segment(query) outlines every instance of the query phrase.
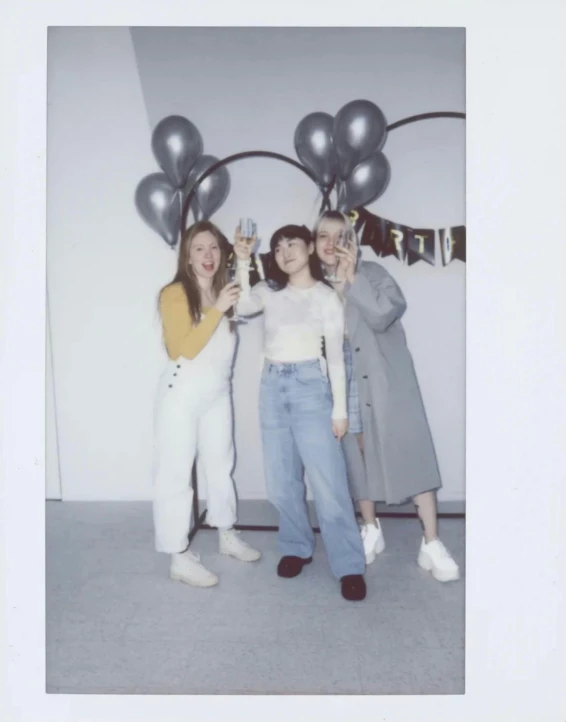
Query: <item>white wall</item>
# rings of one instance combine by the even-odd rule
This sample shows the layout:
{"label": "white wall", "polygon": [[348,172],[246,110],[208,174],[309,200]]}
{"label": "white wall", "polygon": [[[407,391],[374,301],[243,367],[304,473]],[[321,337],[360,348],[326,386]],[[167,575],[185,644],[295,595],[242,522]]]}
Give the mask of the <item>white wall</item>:
{"label": "white wall", "polygon": [[139,82],[130,33],[127,28],[84,28],[52,28],[49,39],[48,78],[48,275],[62,490],[63,499],[124,499],[149,497],[152,391],[164,360],[157,327],[156,302],[159,287],[169,279],[174,266],[174,253],[139,220],[133,204],[134,188],[142,176],[154,169],[148,142],[149,126]]}
{"label": "white wall", "polygon": [[46,404],[45,408],[46,424],[45,454],[46,460],[45,466],[46,482],[45,487],[47,500],[60,500],[62,496],[60,479],[57,428],[55,394],[52,357],[52,349],[50,327],[49,303],[47,299],[46,310],[47,319],[46,328]]}
{"label": "white wall", "polygon": [[[299,119],[316,109],[334,113],[351,98],[368,98],[379,104],[390,122],[413,114],[441,110],[464,111],[464,32],[451,30],[385,29],[245,29],[137,28],[132,31],[135,59],[127,29],[57,28],[50,40],[50,68],[48,254],[56,392],[59,424],[63,498],[149,498],[149,457],[152,393],[163,359],[153,305],[158,287],[172,276],[174,255],[137,217],[131,198],[138,179],[156,168],[149,146],[151,130],[163,116],[177,112],[193,120],[204,135],[205,151],[221,157],[245,150],[270,150],[294,157],[293,134]],[[457,262],[445,268],[421,264],[408,268],[389,258],[384,263],[401,284],[410,304],[404,323],[421,383],[445,483],[440,499],[464,499],[464,339],[465,265]],[[436,228],[465,222],[464,167],[464,121],[435,119],[392,131],[384,149],[392,165],[392,181],[385,195],[369,209],[387,218],[410,225]],[[275,227],[289,221],[311,223],[319,205],[317,188],[296,169],[273,160],[251,159],[229,166],[233,190],[214,220],[229,233],[241,215],[253,215],[266,243]],[[235,382],[237,464],[236,480],[241,498],[264,498],[257,406],[260,322],[242,327]]]}

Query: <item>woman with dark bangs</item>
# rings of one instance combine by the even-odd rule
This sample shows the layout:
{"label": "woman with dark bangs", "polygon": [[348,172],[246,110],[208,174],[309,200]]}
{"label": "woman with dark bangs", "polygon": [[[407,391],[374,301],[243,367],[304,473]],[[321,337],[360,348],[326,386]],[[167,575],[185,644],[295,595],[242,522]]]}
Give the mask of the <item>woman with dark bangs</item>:
{"label": "woman with dark bangs", "polygon": [[[345,463],[340,442],[347,430],[346,381],[343,353],[344,311],[338,295],[324,282],[320,263],[314,252],[313,236],[305,226],[288,225],[274,232],[270,244],[274,262],[269,283],[263,281],[251,288],[244,272],[242,279],[242,292],[236,306],[238,315],[249,316],[262,312],[265,316],[264,361],[260,391],[260,420],[267,491],[269,500],[279,512],[279,544],[282,554],[277,570],[279,577],[296,577],[312,559],[315,540],[307,511],[304,475],[306,471],[313,493],[317,514],[332,573],[340,580],[342,596],[352,602],[366,597],[364,552],[349,491]],[[249,249],[236,232],[234,251],[243,270],[249,259]],[[322,355],[323,342],[326,359]]]}

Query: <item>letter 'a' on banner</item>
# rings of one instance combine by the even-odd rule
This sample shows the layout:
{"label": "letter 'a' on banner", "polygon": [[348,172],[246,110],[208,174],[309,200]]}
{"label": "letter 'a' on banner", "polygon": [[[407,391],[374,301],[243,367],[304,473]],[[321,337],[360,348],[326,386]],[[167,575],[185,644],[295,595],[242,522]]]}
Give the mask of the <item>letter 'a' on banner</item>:
{"label": "letter 'a' on banner", "polygon": [[395,249],[392,254],[387,252],[388,247],[387,242],[388,236],[387,225],[387,221],[377,216],[372,215],[366,221],[363,227],[363,234],[361,240],[362,245],[367,245],[371,247],[375,254],[379,257],[386,255],[396,255]]}
{"label": "letter 'a' on banner", "polygon": [[458,226],[445,229],[441,229],[439,232],[442,261],[444,267],[454,260],[459,260],[466,263],[466,226]]}
{"label": "letter 'a' on banner", "polygon": [[419,261],[424,261],[434,266],[435,264],[435,247],[436,233],[434,229],[409,229],[408,246],[408,265],[410,266]]}

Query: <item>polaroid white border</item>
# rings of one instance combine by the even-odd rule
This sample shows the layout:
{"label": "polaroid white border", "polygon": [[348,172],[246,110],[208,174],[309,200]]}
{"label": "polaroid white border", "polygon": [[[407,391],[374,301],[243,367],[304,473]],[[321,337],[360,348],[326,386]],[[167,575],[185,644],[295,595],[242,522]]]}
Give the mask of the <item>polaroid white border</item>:
{"label": "polaroid white border", "polygon": [[[558,3],[542,0],[534,6],[476,0],[456,4],[447,0],[333,3],[290,0],[279,5],[256,1],[188,3],[177,0],[99,0],[92,2],[12,0],[4,18],[1,47],[10,69],[2,111],[2,190],[4,319],[2,371],[2,446],[4,478],[1,529],[5,581],[3,705],[6,722],[48,720],[217,720],[228,714],[233,720],[344,719],[361,715],[377,720],[471,720],[563,722],[566,718],[565,581],[565,378],[566,360],[561,289],[566,265],[564,219],[566,209],[563,72],[566,54]],[[466,694],[461,696],[395,697],[228,697],[46,695],[45,690],[45,482],[44,379],[45,373],[46,51],[47,27],[62,25],[311,25],[467,27],[467,515]]]}

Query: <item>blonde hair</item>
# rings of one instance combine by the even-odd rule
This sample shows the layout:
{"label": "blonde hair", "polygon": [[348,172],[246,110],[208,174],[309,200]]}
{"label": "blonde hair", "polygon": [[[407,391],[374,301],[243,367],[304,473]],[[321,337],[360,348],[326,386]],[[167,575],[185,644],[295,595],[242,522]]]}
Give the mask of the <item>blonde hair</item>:
{"label": "blonde hair", "polygon": [[349,215],[337,210],[332,210],[328,211],[324,211],[317,219],[313,228],[313,237],[316,244],[316,241],[321,223],[325,220],[335,220],[340,221],[344,224],[346,239],[349,242],[354,241],[358,252],[358,256],[357,263],[359,264],[361,257],[361,246],[360,241]]}

